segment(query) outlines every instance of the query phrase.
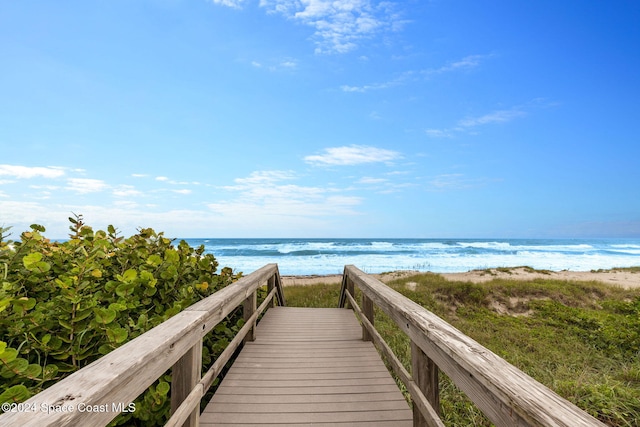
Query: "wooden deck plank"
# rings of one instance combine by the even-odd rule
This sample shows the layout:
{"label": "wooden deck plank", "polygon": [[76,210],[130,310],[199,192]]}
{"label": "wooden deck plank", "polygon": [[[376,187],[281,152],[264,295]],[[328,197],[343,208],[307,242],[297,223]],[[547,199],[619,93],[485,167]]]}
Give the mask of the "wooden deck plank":
{"label": "wooden deck plank", "polygon": [[366,394],[340,394],[342,395],[330,394],[321,395],[315,394],[294,394],[284,397],[281,395],[257,395],[253,394],[245,395],[221,394],[215,394],[211,401],[218,403],[227,403],[260,404],[264,403],[273,404],[279,404],[284,400],[292,404],[301,403],[328,403],[365,402],[396,401],[406,402],[403,397],[396,392],[396,390],[376,393],[371,392]]}
{"label": "wooden deck plank", "polygon": [[362,341],[362,330],[352,311],[343,309],[318,309],[277,307],[269,309],[257,327],[255,342],[247,343],[200,418],[200,426],[283,425],[289,426],[317,424],[345,426],[412,426],[412,414],[410,409],[372,344]]}
{"label": "wooden deck plank", "polygon": [[269,424],[310,423],[329,423],[333,424],[342,422],[369,421],[401,421],[406,420],[406,410],[386,410],[383,411],[332,412],[278,413],[206,413],[201,416],[201,425],[205,425],[209,422],[230,423],[238,422],[239,418],[244,423],[260,424],[264,423]]}

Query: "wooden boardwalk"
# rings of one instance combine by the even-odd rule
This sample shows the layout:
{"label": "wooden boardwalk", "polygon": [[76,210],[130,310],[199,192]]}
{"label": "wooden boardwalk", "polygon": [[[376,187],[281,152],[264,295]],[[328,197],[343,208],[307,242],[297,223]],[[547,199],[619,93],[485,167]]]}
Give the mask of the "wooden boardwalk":
{"label": "wooden boardwalk", "polygon": [[364,426],[411,426],[413,418],[411,410],[371,342],[362,342],[362,329],[353,312],[345,309],[276,307],[268,310],[257,327],[256,340],[246,344],[200,418],[200,426],[283,425],[290,426],[313,425]]}

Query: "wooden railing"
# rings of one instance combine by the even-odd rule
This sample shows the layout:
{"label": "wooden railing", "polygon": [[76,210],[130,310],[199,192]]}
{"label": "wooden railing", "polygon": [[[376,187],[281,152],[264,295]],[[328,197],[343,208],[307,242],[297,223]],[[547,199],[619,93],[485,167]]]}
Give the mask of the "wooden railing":
{"label": "wooden railing", "polygon": [[[133,409],[128,405],[169,369],[172,368],[171,402],[172,414],[167,426],[198,426],[200,400],[243,340],[253,340],[255,336],[255,324],[260,313],[273,304],[276,297],[279,305],[285,305],[279,272],[276,264],[269,264],[182,311],[161,324],[34,396],[21,404],[22,411],[5,413],[0,418],[0,426],[105,426],[121,412]],[[241,304],[244,308],[245,324],[234,339],[202,378],[202,338]],[[256,290],[266,284],[268,288],[268,295],[260,307],[256,310]]]}
{"label": "wooden railing", "polygon": [[[380,352],[384,355],[397,377],[404,383],[411,395],[414,409],[414,426],[443,426],[439,413],[439,396],[438,373],[441,369],[485,414],[497,427],[532,426],[563,426],[567,427],[602,426],[605,425],[521,371],[424,308],[353,266],[349,265],[345,267],[339,306],[344,307],[347,302],[359,315],[363,328],[363,339],[372,340]],[[413,378],[406,370],[374,327],[374,303],[410,337]],[[362,310],[354,298],[356,285],[362,293]]]}

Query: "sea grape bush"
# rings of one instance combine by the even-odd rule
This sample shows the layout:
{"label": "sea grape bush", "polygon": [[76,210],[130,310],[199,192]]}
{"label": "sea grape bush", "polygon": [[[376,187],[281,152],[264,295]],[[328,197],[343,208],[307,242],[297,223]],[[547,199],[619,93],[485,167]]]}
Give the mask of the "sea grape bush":
{"label": "sea grape bush", "polygon": [[[236,278],[228,267],[215,274],[218,264],[213,255],[204,253],[204,247],[192,248],[184,240],[174,247],[173,241],[149,228],[139,229],[138,233],[128,238],[121,237],[112,225],[105,231],[95,231],[84,223],[81,215],[69,219],[71,223],[69,240],[60,243],[44,238],[45,227],[33,224],[30,230],[22,233],[19,241],[6,240],[7,228],[0,229],[0,402],[21,402],[128,341],[156,326],[183,309],[233,282]],[[166,374],[136,400],[136,412],[124,414],[115,420],[114,424],[142,425],[157,425],[169,418],[170,375]],[[212,359],[221,352],[242,323],[240,313],[234,313],[205,339],[203,350],[203,366],[209,366]]]}

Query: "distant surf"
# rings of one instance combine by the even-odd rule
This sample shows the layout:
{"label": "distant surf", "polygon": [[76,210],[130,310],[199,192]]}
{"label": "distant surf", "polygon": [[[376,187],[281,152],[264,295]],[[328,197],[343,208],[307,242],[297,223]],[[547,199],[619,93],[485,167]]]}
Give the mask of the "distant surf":
{"label": "distant surf", "polygon": [[577,271],[586,271],[619,267],[640,266],[640,239],[404,239],[287,239],[283,238],[265,239],[226,239],[205,238],[201,239],[184,239],[193,246],[204,245],[206,253],[213,253],[221,267],[230,267],[237,272],[249,273],[269,263],[278,263],[281,275],[341,274],[345,264],[353,264],[364,271],[372,274],[398,270],[412,270],[442,273],[464,272],[476,269],[523,266],[556,271],[566,270]]}

